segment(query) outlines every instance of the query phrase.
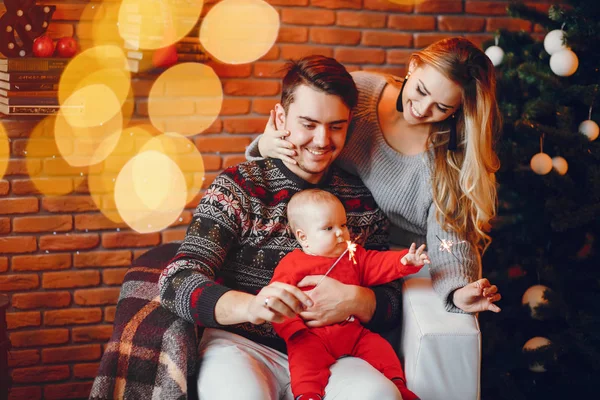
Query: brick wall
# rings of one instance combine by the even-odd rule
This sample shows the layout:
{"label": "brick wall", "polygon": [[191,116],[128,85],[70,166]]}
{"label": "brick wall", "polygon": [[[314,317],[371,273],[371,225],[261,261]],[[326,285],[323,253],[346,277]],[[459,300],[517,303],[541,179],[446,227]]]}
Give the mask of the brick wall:
{"label": "brick wall", "polygon": [[[36,189],[27,173],[23,150],[30,132],[40,119],[31,118],[0,118],[11,140],[11,157],[7,173],[0,181],[0,291],[9,293],[11,303],[7,324],[13,347],[9,359],[14,386],[11,399],[60,399],[86,397],[96,372],[104,344],[110,336],[119,288],[126,270],[132,259],[156,245],[183,238],[197,199],[189,203],[179,222],[162,232],[140,235],[104,217],[96,208],[79,177],[62,178],[70,193],[59,196],[43,196]],[[500,28],[541,32],[529,22],[507,18],[504,11],[508,1],[450,0],[427,0],[415,6],[395,4],[387,0],[269,0],[280,12],[282,25],[277,43],[262,59],[251,64],[232,66],[211,64],[221,78],[225,96],[221,116],[207,131],[192,138],[204,156],[207,185],[222,168],[243,161],[243,151],[255,134],[261,132],[280,89],[278,69],[286,59],[313,53],[319,53],[335,57],[352,70],[360,69],[390,72],[402,76],[410,53],[439,39],[455,35],[464,35],[479,44],[488,39]],[[84,46],[89,36],[89,26],[81,16],[86,4],[79,1],[37,1],[58,5],[49,33],[56,38],[75,34]],[[133,122],[143,122],[147,116],[146,99],[154,77],[148,76],[133,81],[136,106]],[[543,11],[551,5],[548,0],[528,1]]]}

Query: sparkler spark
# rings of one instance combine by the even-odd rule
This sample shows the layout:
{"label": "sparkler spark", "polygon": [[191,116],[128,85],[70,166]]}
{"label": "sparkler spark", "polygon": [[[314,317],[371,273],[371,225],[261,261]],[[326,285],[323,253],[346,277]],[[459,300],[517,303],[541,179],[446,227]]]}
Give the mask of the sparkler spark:
{"label": "sparkler spark", "polygon": [[439,249],[441,252],[446,251],[459,261],[461,261],[452,251],[452,246],[456,244],[464,243],[467,241],[463,240],[455,242],[451,240],[443,239],[436,235],[436,237],[440,242],[441,243]]}
{"label": "sparkler spark", "polygon": [[352,260],[355,265],[356,263],[356,261],[354,255],[356,251],[357,245],[349,240],[345,242],[347,243],[347,249],[349,256],[349,260]]}
{"label": "sparkler spark", "polygon": [[[357,247],[356,243],[351,242],[353,241],[348,240],[347,242],[346,240],[347,246],[347,247],[344,251],[333,264],[318,282],[315,286],[315,288],[319,286],[319,285],[329,274],[337,264],[344,256],[347,253],[349,253],[349,259],[353,260],[354,264],[356,264],[354,257],[355,252]],[[359,241],[358,240],[362,235],[363,234],[359,234],[355,239],[355,241]]]}

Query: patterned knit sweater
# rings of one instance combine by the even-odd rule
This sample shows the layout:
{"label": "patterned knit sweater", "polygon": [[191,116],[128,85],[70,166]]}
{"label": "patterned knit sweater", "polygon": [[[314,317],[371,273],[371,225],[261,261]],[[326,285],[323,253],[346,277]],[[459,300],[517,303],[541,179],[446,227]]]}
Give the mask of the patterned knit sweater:
{"label": "patterned knit sweater", "polygon": [[[431,186],[431,173],[433,165],[430,153],[407,156],[396,151],[386,142],[378,120],[377,107],[387,81],[384,75],[360,71],[351,73],[359,90],[359,101],[354,111],[345,146],[335,163],[343,169],[360,177],[390,221],[390,242],[396,246],[407,247],[413,242],[426,244],[431,263],[429,268],[434,289],[443,300],[447,311],[463,312],[453,304],[450,298],[453,291],[479,278],[480,272],[480,265],[477,254],[468,243],[459,243],[462,239],[453,232],[446,232],[437,221]],[[246,155],[247,159],[259,159],[258,138],[247,148]],[[440,240],[451,240],[455,245],[451,247],[452,253],[440,249]]]}
{"label": "patterned knit sweater", "polygon": [[[254,162],[247,162],[227,169],[217,177],[207,190],[196,209],[185,238],[176,256],[164,271],[159,281],[162,305],[181,317],[200,326],[224,329],[285,352],[285,343],[277,335],[270,324],[256,325],[248,323],[226,326],[219,325],[214,318],[215,305],[222,295],[231,289],[254,294],[268,284],[279,261],[299,245],[287,227],[286,209],[291,196],[301,190],[317,186],[306,182],[287,169],[281,160],[266,159]],[[348,214],[348,225],[352,237],[368,238],[365,247],[376,249],[386,249],[388,221],[360,179],[333,166],[319,186],[340,198]],[[375,330],[393,326],[399,320],[400,312],[399,298],[401,291],[400,282],[374,288],[377,305],[370,327]]]}

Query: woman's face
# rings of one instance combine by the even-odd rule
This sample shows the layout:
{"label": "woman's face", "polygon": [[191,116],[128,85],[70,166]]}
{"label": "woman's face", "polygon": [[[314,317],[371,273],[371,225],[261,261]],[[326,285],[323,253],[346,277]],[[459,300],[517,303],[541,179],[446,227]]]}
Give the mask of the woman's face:
{"label": "woman's face", "polygon": [[459,85],[445,76],[432,66],[425,64],[418,66],[411,64],[409,71],[412,73],[406,82],[402,96],[402,100],[404,108],[403,115],[405,120],[409,123],[414,125],[428,123],[426,124],[442,121],[449,117],[457,111],[461,104],[462,91]]}

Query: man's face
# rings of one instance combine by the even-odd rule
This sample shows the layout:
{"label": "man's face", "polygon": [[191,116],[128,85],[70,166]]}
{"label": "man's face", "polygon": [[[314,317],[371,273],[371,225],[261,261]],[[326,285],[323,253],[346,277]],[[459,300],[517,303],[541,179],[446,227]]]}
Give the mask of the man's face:
{"label": "man's face", "polygon": [[308,182],[315,183],[319,182],[328,168],[341,151],[345,142],[348,127],[350,120],[350,110],[344,103],[340,97],[322,92],[305,85],[299,85],[294,92],[294,101],[290,104],[287,114],[280,104],[276,104],[276,125],[278,130],[290,130],[290,136],[286,139],[294,145],[297,155],[293,158],[297,161],[297,165],[288,164],[289,169]]}

